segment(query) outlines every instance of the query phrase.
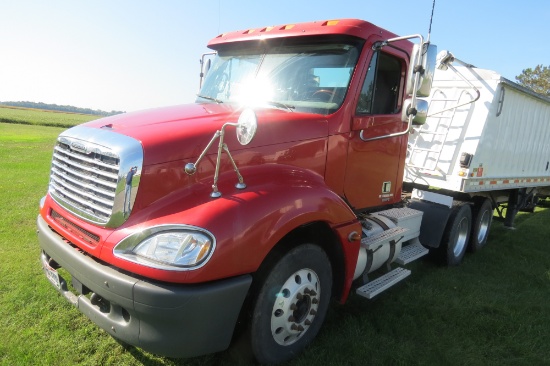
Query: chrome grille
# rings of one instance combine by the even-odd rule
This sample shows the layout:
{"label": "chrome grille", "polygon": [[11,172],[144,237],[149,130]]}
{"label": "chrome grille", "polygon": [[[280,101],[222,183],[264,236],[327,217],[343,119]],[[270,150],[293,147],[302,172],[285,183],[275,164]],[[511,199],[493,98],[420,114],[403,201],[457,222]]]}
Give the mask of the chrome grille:
{"label": "chrome grille", "polygon": [[98,150],[88,152],[72,147],[69,140],[59,139],[54,150],[51,174],[50,187],[56,194],[72,205],[96,217],[101,222],[107,222],[112,213],[118,179],[119,159],[103,155]]}
{"label": "chrome grille", "polygon": [[126,187],[126,175],[132,167],[138,168],[134,175],[140,176],[143,159],[143,154],[141,144],[132,138],[118,134],[112,131],[79,126],[68,130],[59,136],[53,154],[49,188],[49,192],[53,199],[67,210],[86,221],[108,227],[116,227],[122,224],[127,218],[133,206],[137,192],[139,179],[132,179],[132,184],[129,191]]}

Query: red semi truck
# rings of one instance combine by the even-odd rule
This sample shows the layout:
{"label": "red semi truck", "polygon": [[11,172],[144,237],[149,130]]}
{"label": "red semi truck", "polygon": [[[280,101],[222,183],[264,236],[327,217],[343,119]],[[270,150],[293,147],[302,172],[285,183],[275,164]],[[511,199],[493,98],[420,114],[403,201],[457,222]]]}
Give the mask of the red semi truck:
{"label": "red semi truck", "polygon": [[[427,121],[428,98],[435,69],[435,47],[418,36],[400,37],[362,20],[344,19],[260,28],[221,34],[207,45],[215,52],[212,63],[204,63],[200,91],[196,103],[108,117],[72,128],[60,134],[54,149],[48,194],[43,198],[37,223],[42,265],[48,278],[65,298],[113,337],[151,352],[174,357],[189,357],[225,350],[240,332],[250,334],[250,346],[258,362],[273,363],[289,360],[303,350],[318,334],[332,298],[344,303],[352,288],[360,295],[370,299],[411,273],[402,266],[434,250],[446,264],[459,264],[468,245],[475,251],[485,245],[494,209],[500,202],[485,192],[415,191],[412,198],[403,190],[410,132]],[[511,196],[514,209],[526,194],[524,186],[502,189],[494,197]],[[407,188],[414,188],[417,177],[426,173],[415,157],[415,170]],[[412,153],[423,149],[415,143]]]}

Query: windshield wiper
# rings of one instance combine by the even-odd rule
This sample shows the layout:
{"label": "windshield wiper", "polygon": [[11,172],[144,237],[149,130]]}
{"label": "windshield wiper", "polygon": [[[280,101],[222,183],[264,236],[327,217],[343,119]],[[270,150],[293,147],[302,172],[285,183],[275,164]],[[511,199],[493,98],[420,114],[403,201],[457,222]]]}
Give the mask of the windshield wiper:
{"label": "windshield wiper", "polygon": [[291,106],[280,102],[272,101],[265,101],[265,103],[281,109],[285,109],[289,111],[293,112],[295,108],[295,106]]}
{"label": "windshield wiper", "polygon": [[213,97],[201,95],[202,94],[197,94],[198,97],[201,98],[208,100],[214,101],[215,102],[219,104],[223,103],[223,101],[219,99]]}

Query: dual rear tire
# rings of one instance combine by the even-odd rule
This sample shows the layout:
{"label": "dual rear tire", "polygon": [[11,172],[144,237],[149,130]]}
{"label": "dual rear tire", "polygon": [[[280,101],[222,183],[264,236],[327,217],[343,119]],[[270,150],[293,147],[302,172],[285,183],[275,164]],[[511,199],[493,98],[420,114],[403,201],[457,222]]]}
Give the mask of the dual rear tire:
{"label": "dual rear tire", "polygon": [[440,254],[444,263],[450,266],[455,266],[461,263],[467,249],[472,252],[476,252],[482,249],[486,245],[491,225],[493,214],[492,202],[488,199],[483,199],[472,207],[467,203],[459,203],[453,207],[440,246]]}

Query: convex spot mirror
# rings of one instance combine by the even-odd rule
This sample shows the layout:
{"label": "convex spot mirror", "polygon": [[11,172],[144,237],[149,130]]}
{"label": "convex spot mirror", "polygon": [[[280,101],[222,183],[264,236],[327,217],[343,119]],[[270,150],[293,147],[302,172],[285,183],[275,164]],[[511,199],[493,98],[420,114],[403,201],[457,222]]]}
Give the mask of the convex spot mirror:
{"label": "convex spot mirror", "polygon": [[202,71],[202,75],[200,76],[204,77],[206,76],[211,67],[211,59],[207,59],[204,63]]}
{"label": "convex spot mirror", "polygon": [[246,145],[250,143],[254,137],[256,133],[257,127],[257,119],[256,115],[252,109],[245,109],[241,114],[238,120],[236,130],[237,139],[241,145]]}
{"label": "convex spot mirror", "polygon": [[421,57],[421,62],[420,64],[424,70],[424,74],[420,75],[417,93],[415,94],[419,97],[428,97],[430,93],[432,83],[436,67],[437,45],[427,44],[423,46],[419,44],[414,44],[410,60],[409,69],[407,75],[407,84],[406,91],[407,95],[412,95],[414,83],[415,73],[414,71],[417,64],[417,60]]}
{"label": "convex spot mirror", "polygon": [[[427,101],[422,99],[416,99],[416,114],[413,119],[412,122],[413,125],[421,125],[425,124],[427,118],[428,110],[429,105]],[[406,99],[403,106],[401,118],[403,122],[408,122],[409,114],[409,110],[412,104],[412,99]]]}

